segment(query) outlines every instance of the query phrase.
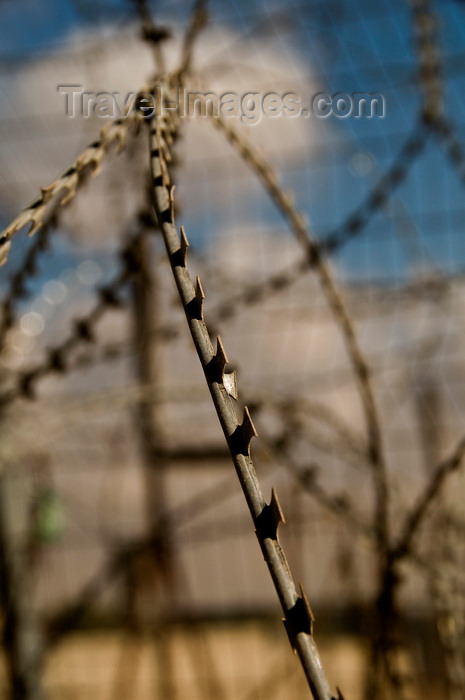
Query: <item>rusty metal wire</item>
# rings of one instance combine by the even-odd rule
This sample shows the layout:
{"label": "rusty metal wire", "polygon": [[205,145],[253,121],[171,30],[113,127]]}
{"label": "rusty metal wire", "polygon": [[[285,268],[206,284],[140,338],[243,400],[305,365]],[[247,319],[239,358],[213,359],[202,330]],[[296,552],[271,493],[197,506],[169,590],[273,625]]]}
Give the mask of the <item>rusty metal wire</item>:
{"label": "rusty metal wire", "polygon": [[310,688],[316,700],[330,700],[331,694],[313,637],[313,616],[302,586],[299,593],[296,588],[283,551],[278,541],[278,527],[284,518],[274,489],[269,505],[264,499],[250,453],[250,441],[257,434],[247,407],[240,423],[232,399],[237,399],[236,373],[227,371],[228,360],[221,340],[218,335],[215,350],[210,339],[210,335],[204,319],[203,306],[205,295],[199,277],[193,284],[186,266],[188,241],[183,227],[179,236],[174,223],[174,208],[173,187],[168,166],[170,147],[176,126],[159,116],[153,120],[150,136],[151,168],[154,206],[166,248],[178,292],[219,420],[228,445],[235,468],[255,526],[258,539],[285,616],[285,624],[292,647],[298,652]]}

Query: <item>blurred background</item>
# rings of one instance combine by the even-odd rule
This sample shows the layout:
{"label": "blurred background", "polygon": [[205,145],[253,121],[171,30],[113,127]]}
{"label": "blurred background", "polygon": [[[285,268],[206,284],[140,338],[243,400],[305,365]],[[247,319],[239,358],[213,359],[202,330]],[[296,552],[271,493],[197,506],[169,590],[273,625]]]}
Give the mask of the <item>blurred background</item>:
{"label": "blurred background", "polygon": [[[461,470],[465,385],[463,371],[465,295],[464,188],[465,3],[459,2],[336,0],[228,2],[213,0],[203,10],[205,23],[194,44],[188,84],[218,92],[295,93],[308,103],[316,93],[378,93],[385,99],[385,117],[264,117],[255,125],[231,118],[232,127],[270,164],[325,258],[347,312],[363,365],[357,364],[342,322],[280,209],[241,152],[206,118],[184,119],[173,152],[177,225],[184,224],[189,240],[189,269],[202,278],[209,331],[221,334],[231,364],[238,372],[239,408],[248,404],[260,437],[252,443],[255,464],[267,499],[275,486],[287,520],[279,533],[296,581],[303,581],[315,616],[315,636],[332,689],[338,684],[346,700],[431,697],[457,700],[465,696],[464,482]],[[199,365],[147,199],[149,176],[148,131],[142,127],[119,154],[110,149],[98,177],[86,180],[71,203],[32,238],[20,230],[0,271],[1,308],[0,335],[0,551],[3,645],[0,685],[1,698],[95,698],[284,699],[306,696],[305,681],[280,620],[281,614]],[[93,142],[108,119],[67,115],[59,85],[78,85],[91,92],[137,92],[154,75],[179,69],[194,3],[129,0],[1,0],[0,5],[0,221],[2,229]],[[131,279],[117,284],[123,253],[141,228],[147,231]],[[381,498],[373,443],[384,454]],[[363,367],[369,369],[374,405],[368,409]],[[379,536],[377,516],[385,509],[386,542]],[[156,45],[148,28],[164,36]]]}

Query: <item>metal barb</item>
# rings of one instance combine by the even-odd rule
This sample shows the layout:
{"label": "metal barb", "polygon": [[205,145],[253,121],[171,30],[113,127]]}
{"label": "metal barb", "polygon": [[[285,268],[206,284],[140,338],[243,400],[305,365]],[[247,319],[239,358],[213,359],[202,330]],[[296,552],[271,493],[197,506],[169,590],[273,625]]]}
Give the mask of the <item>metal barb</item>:
{"label": "metal barb", "polygon": [[228,394],[236,400],[238,399],[237,384],[237,378],[236,371],[226,372],[225,368],[228,363],[229,362],[220,336],[218,334],[217,339],[217,351],[215,357],[212,361],[214,364],[212,379],[212,381],[216,381],[223,384]]}
{"label": "metal barb", "polygon": [[187,236],[185,232],[184,226],[181,226],[180,232],[181,236],[181,243],[179,251],[180,251],[180,258],[181,262],[179,263],[182,267],[186,267],[186,262],[187,250],[190,244],[189,243]]}
{"label": "metal barb", "polygon": [[274,486],[273,488],[270,503],[265,505],[262,511],[255,521],[256,531],[257,537],[261,540],[268,538],[278,541],[278,528],[281,523],[285,524],[285,520]]}
{"label": "metal barb", "polygon": [[252,421],[248,407],[245,407],[243,420],[241,424],[239,424],[229,438],[229,442],[234,452],[238,454],[250,457],[250,444],[253,437],[258,437],[258,434]]}

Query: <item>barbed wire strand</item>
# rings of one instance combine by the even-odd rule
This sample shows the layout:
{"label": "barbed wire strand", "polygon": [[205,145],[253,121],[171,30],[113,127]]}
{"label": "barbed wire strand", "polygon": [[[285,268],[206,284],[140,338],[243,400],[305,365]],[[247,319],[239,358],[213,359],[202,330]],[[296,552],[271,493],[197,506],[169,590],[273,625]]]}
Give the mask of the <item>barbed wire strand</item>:
{"label": "barbed wire strand", "polygon": [[237,387],[235,373],[227,372],[228,360],[221,340],[218,335],[216,352],[213,347],[203,314],[203,302],[205,295],[199,277],[194,286],[186,266],[188,241],[183,227],[179,238],[174,222],[174,198],[167,156],[175,127],[164,116],[153,119],[150,132],[150,144],[154,207],[165,244],[178,292],[214,405],[229,448],[234,465],[255,526],[257,536],[285,615],[285,624],[292,647],[297,651],[311,690],[316,700],[328,700],[332,698],[313,637],[313,615],[302,587],[298,594],[283,551],[278,541],[278,526],[284,520],[276,493],[272,492],[271,502],[267,504],[262,494],[250,452],[250,443],[256,432],[248,408],[244,408],[243,422],[239,423],[232,400],[237,398]]}

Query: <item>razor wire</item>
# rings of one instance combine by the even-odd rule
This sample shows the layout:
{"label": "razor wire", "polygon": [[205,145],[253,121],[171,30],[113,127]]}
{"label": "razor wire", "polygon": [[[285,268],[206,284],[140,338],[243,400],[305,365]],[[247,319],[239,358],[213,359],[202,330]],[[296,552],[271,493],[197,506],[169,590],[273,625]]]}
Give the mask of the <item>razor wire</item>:
{"label": "razor wire", "polygon": [[278,526],[284,519],[277,495],[273,489],[270,504],[264,500],[250,453],[250,442],[257,434],[248,409],[244,407],[243,421],[239,422],[232,399],[238,400],[235,372],[227,372],[228,359],[219,335],[214,350],[204,318],[203,305],[205,296],[199,276],[194,286],[186,266],[188,243],[187,237],[182,226],[180,237],[174,224],[174,188],[172,184],[168,164],[171,158],[170,148],[176,128],[176,123],[157,116],[153,121],[150,132],[150,148],[154,206],[178,292],[213,402],[245,497],[254,523],[259,542],[285,616],[285,625],[292,647],[298,654],[312,693],[318,700],[331,700],[331,694],[313,637],[313,614],[302,586],[298,594],[283,551],[278,541]]}

